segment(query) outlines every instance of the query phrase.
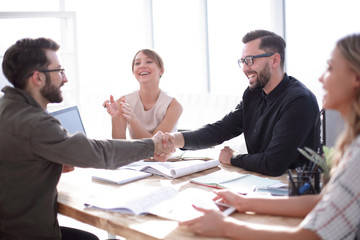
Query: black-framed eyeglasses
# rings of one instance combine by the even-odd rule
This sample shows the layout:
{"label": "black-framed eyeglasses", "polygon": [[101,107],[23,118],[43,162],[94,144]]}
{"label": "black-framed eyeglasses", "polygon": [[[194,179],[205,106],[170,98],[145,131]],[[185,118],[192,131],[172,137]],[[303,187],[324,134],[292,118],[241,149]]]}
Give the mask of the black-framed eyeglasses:
{"label": "black-framed eyeglasses", "polygon": [[275,54],[276,53],[264,53],[266,54],[262,54],[251,56],[247,56],[244,58],[242,58],[238,60],[238,64],[240,68],[243,68],[244,64],[244,63],[248,66],[250,67],[251,66],[254,64],[254,59],[256,58],[269,57]]}
{"label": "black-framed eyeglasses", "polygon": [[57,69],[51,69],[39,70],[39,72],[44,72],[42,73],[51,72],[59,72],[62,78],[63,77],[65,76],[65,69],[61,68]]}

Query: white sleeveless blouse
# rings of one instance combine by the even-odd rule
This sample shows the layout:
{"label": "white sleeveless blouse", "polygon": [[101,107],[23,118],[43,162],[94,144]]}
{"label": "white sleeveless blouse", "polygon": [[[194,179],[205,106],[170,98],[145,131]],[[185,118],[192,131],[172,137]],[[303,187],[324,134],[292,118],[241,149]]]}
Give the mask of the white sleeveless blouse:
{"label": "white sleeveless blouse", "polygon": [[[153,107],[149,110],[145,111],[142,103],[140,97],[139,90],[131,93],[127,95],[125,95],[125,99],[127,103],[129,103],[131,107],[133,112],[141,124],[147,131],[152,132],[157,128],[164,118],[168,108],[173,98],[166,94],[164,91],[160,90],[160,94],[156,102]],[[135,137],[130,125],[128,124],[127,126],[129,130],[130,135],[131,139]],[[172,131],[173,132],[177,131],[177,122]]]}

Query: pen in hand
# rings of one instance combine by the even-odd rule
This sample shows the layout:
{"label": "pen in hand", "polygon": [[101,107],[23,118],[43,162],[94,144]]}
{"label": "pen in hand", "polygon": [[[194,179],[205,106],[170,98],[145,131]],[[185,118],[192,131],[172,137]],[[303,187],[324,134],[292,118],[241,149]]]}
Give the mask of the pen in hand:
{"label": "pen in hand", "polygon": [[106,104],[110,104],[111,103],[109,99],[108,101],[103,104],[103,107],[106,108],[107,107]]}

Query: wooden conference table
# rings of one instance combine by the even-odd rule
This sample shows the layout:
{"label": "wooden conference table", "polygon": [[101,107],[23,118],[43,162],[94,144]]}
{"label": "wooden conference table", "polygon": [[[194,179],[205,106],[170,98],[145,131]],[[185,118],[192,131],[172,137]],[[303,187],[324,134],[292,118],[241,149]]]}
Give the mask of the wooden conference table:
{"label": "wooden conference table", "polygon": [[[169,239],[173,240],[202,239],[216,239],[210,238],[200,237],[190,232],[187,228],[178,226],[176,221],[167,220],[153,215],[137,216],[92,209],[86,209],[83,204],[90,199],[110,191],[122,191],[126,194],[135,194],[139,189],[151,186],[181,185],[181,189],[192,188],[198,188],[203,190],[212,191],[212,188],[190,183],[189,179],[217,171],[236,171],[242,173],[249,173],[242,169],[231,166],[221,165],[221,166],[186,176],[176,179],[170,179],[157,176],[151,176],[144,179],[123,185],[108,184],[92,181],[91,176],[91,169],[83,169],[77,168],[72,172],[63,174],[58,185],[58,209],[59,213],[104,230],[111,234],[124,237],[128,240],[137,239]],[[248,213],[247,214],[235,212],[230,216],[248,222],[270,225],[274,227],[289,226],[296,226],[303,220],[299,218],[282,217],[263,215]],[[274,178],[286,182],[287,180],[286,175]],[[260,174],[249,172],[258,175]]]}

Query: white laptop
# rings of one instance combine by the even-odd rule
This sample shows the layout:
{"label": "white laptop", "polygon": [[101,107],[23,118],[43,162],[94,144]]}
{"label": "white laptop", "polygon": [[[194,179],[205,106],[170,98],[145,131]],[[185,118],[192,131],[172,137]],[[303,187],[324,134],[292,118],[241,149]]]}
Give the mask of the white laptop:
{"label": "white laptop", "polygon": [[59,120],[61,124],[67,131],[71,133],[82,132],[86,134],[81,118],[79,111],[77,106],[73,106],[67,108],[52,112],[49,114],[51,115]]}

